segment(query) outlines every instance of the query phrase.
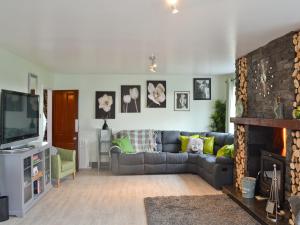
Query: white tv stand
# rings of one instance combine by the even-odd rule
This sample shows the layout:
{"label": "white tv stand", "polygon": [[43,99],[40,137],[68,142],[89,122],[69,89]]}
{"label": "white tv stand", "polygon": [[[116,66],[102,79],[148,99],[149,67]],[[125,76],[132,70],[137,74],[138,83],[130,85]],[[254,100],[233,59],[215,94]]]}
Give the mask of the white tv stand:
{"label": "white tv stand", "polygon": [[[52,186],[51,183],[51,164],[50,145],[44,142],[39,144],[32,148],[28,148],[9,150],[0,150],[0,195],[7,195],[9,198],[9,214],[20,217],[24,216],[25,213],[49,191]],[[35,170],[37,173],[33,174]]]}

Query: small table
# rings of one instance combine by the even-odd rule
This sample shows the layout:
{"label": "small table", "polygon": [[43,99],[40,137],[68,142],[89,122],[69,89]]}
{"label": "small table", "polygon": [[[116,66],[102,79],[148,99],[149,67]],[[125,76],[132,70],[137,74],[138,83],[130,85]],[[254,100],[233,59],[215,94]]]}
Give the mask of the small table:
{"label": "small table", "polygon": [[99,173],[100,169],[104,167],[109,169],[110,167],[110,150],[112,143],[112,132],[110,129],[106,130],[104,130],[100,129],[98,135],[99,144],[98,153],[98,171]]}

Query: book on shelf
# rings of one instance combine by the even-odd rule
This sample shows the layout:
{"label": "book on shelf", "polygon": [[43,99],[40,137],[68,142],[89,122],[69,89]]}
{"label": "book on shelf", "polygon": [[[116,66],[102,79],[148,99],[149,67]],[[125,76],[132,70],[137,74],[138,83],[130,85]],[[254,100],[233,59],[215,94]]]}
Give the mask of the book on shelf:
{"label": "book on shelf", "polygon": [[34,194],[40,194],[41,192],[41,182],[40,184],[41,181],[40,180],[36,180],[35,182],[34,180]]}

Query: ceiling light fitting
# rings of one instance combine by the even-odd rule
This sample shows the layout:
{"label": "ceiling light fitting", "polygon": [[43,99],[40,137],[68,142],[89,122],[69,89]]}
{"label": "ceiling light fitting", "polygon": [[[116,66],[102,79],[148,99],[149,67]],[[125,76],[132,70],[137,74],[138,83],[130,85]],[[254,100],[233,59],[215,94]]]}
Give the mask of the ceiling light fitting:
{"label": "ceiling light fitting", "polygon": [[170,5],[172,14],[176,14],[180,11],[177,9],[177,0],[168,0],[168,4]]}
{"label": "ceiling light fitting", "polygon": [[151,60],[149,67],[149,71],[153,72],[153,73],[157,72],[157,70],[156,57],[152,54],[149,58],[150,62]]}

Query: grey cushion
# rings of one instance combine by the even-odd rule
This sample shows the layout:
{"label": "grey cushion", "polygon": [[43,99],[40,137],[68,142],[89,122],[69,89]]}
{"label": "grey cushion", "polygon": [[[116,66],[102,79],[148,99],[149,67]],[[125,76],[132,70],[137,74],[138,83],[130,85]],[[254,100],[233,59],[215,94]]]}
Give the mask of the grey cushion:
{"label": "grey cushion", "polygon": [[184,136],[190,136],[195,135],[206,136],[207,132],[188,132],[184,131],[179,133],[181,134],[179,135]]}
{"label": "grey cushion", "polygon": [[139,164],[141,165],[119,165],[119,174],[127,175],[128,174],[135,174],[137,175],[144,174],[144,164]]}
{"label": "grey cushion", "polygon": [[179,135],[180,137],[180,132],[178,131],[162,131],[162,142],[163,146],[165,144],[180,144]]}
{"label": "grey cushion", "polygon": [[166,162],[166,153],[163,152],[159,153],[154,152],[154,153],[149,152],[145,152],[144,155],[144,160],[145,164],[165,164]]}
{"label": "grey cushion", "polygon": [[148,174],[155,174],[166,173],[166,164],[146,164],[144,165],[145,173]]}
{"label": "grey cushion", "polygon": [[182,164],[187,163],[188,159],[188,153],[168,153],[166,154],[167,158],[167,164]]}
{"label": "grey cushion", "polygon": [[296,225],[300,225],[300,196],[291,196],[289,199],[289,201],[291,208],[292,211],[295,216],[295,223]]}
{"label": "grey cushion", "polygon": [[162,150],[163,152],[178,153],[180,151],[181,147],[181,145],[179,144],[163,144],[162,146]]}
{"label": "grey cushion", "polygon": [[185,164],[167,164],[167,173],[185,173],[187,169],[187,165]]}
{"label": "grey cushion", "polygon": [[200,156],[199,155],[201,154],[197,153],[188,153],[188,163],[191,164],[198,164],[199,158]]}
{"label": "grey cushion", "polygon": [[232,158],[226,157],[216,157],[216,163],[222,164],[226,164],[233,165],[234,161]]}
{"label": "grey cushion", "polygon": [[203,155],[200,155],[199,161],[203,162],[202,163],[203,168],[206,172],[213,173],[213,169],[216,161],[216,157],[212,155],[205,154],[201,154]]}
{"label": "grey cushion", "polygon": [[[119,164],[122,165],[135,165],[144,164],[144,153],[129,154],[125,154],[123,153],[119,155]],[[120,169],[121,171],[121,166]]]}

